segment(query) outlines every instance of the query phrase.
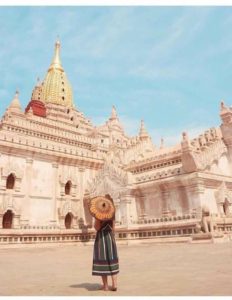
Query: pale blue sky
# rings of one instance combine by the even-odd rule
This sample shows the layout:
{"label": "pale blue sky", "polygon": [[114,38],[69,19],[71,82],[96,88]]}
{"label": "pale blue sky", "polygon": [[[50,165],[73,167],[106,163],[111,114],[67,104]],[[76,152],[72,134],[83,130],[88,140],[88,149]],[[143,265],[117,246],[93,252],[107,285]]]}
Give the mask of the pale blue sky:
{"label": "pale blue sky", "polygon": [[113,103],[128,134],[136,134],[139,128],[140,119],[144,119],[147,128],[153,138],[154,144],[159,145],[161,135],[169,146],[181,140],[181,132],[186,129],[192,137],[210,127],[220,125],[219,110],[220,99],[224,99],[228,105],[232,105],[232,7],[29,7],[0,7],[0,82],[0,114],[2,115],[12,98],[16,89],[20,90],[20,99],[24,109],[30,99],[32,90],[38,76],[43,80],[53,55],[55,39],[60,36],[62,47],[62,62],[73,88],[76,107],[80,110],[96,124],[101,124],[109,116]]}

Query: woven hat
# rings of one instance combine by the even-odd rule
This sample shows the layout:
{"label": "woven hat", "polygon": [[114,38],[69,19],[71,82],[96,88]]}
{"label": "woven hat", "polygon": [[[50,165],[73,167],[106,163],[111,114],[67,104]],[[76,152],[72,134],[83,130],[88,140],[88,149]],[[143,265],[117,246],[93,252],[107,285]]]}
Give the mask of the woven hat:
{"label": "woven hat", "polygon": [[114,216],[115,212],[115,208],[113,202],[107,198],[102,196],[98,196],[93,198],[92,198],[89,203],[89,209],[92,216],[101,221],[111,220]]}

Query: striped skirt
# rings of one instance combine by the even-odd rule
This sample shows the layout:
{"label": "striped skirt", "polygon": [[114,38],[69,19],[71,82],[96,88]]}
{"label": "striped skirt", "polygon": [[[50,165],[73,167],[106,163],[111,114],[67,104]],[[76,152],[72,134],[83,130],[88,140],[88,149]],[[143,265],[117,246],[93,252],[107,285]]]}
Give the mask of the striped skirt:
{"label": "striped skirt", "polygon": [[97,232],[96,238],[95,240],[94,247],[93,260],[92,275],[102,276],[107,275],[113,275],[118,273],[119,271],[119,267],[117,251],[115,240],[111,227],[108,224],[107,226]]}

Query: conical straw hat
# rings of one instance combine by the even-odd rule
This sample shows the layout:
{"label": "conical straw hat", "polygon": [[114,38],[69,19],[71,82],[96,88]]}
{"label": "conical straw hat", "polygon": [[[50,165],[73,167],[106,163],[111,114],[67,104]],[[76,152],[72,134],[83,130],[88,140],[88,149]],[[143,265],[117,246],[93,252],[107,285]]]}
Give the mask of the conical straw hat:
{"label": "conical straw hat", "polygon": [[115,208],[113,202],[107,198],[102,196],[98,196],[93,198],[92,198],[89,203],[89,208],[91,215],[95,217],[97,219],[102,221],[109,220],[113,218],[115,213]]}

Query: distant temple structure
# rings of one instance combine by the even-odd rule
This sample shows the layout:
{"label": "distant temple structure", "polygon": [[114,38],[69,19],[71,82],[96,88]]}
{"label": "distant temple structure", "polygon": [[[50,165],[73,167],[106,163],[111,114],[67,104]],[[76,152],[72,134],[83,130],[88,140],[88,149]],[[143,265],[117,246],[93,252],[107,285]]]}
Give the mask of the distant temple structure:
{"label": "distant temple structure", "polygon": [[190,139],[185,131],[179,144],[167,148],[162,141],[159,147],[154,146],[142,120],[137,136],[130,137],[125,133],[114,106],[108,120],[101,126],[94,126],[74,104],[72,88],[60,61],[60,41],[55,43],[55,54],[44,80],[38,80],[26,109],[23,111],[20,103],[18,90],[0,121],[0,243],[83,241],[91,240],[94,234],[92,218],[88,210],[88,200],[97,195],[107,195],[112,198],[116,207],[116,226],[119,239],[130,240],[137,240],[163,238],[189,238],[217,233],[222,237],[229,236],[232,232],[232,108],[228,107],[222,101],[220,110],[221,124],[218,128],[210,128],[194,139]]}

